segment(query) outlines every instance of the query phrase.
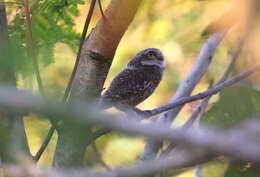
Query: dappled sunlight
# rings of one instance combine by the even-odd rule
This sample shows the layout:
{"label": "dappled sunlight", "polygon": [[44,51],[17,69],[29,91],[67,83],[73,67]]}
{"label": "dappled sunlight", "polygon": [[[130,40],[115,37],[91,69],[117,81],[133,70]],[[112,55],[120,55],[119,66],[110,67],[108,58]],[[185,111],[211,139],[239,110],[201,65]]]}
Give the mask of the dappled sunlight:
{"label": "dappled sunlight", "polygon": [[[135,17],[120,41],[103,87],[103,93],[110,85],[115,76],[121,72],[135,54],[146,48],[157,48],[161,50],[165,58],[166,66],[162,80],[151,96],[136,106],[142,110],[151,110],[168,103],[190,71],[208,37],[233,25],[235,26],[229,30],[212,58],[207,59],[212,61],[206,72],[192,91],[190,95],[194,95],[206,91],[212,83],[216,84],[241,40],[244,45],[236,65],[229,76],[236,74],[260,63],[259,45],[260,46],[259,14],[251,14],[247,0],[239,0],[240,4],[235,1],[219,0],[164,0],[160,1],[152,0],[142,1]],[[26,52],[26,31],[23,25],[25,16],[16,14],[22,11],[19,5],[7,5],[8,19],[10,26],[11,39],[16,46],[20,41],[24,42],[14,49],[14,53],[19,57],[14,67],[17,86],[20,89],[30,90],[35,94],[45,96],[57,102],[61,102],[75,63],[80,37],[91,1],[74,2],[73,6],[69,6],[59,12],[59,6],[52,5],[59,2],[54,1],[32,13],[33,36],[35,40],[35,51],[39,66],[39,70],[44,88],[44,92],[40,93],[35,72],[34,63]],[[252,116],[258,109],[259,104],[256,100],[260,94],[254,88],[259,90],[260,80],[259,73],[231,88],[216,94],[211,99],[201,122],[216,125],[236,125],[239,119],[244,120],[242,116]],[[116,132],[104,136],[97,141],[97,147],[104,161],[111,167],[121,167],[134,164],[139,158],[143,151],[146,141],[144,137],[138,137]],[[27,113],[24,120],[25,128],[30,150],[33,155],[38,151],[45,138],[51,125],[47,117],[42,117],[36,114]],[[205,176],[220,177],[224,175],[229,163],[225,158],[222,162],[217,160],[203,166],[202,172]],[[198,107],[202,100],[200,99],[184,105],[171,127],[181,127]],[[56,132],[50,142],[39,162],[41,167],[51,167],[58,137]],[[88,148],[85,157],[85,164],[97,169],[103,169],[103,165],[98,160],[97,155],[92,148]],[[96,6],[90,25],[88,35],[101,17],[100,9]],[[181,173],[177,177],[195,177],[195,169],[191,168]],[[90,124],[82,134],[82,136],[95,131],[101,127]],[[105,110],[110,114],[124,115],[116,109]],[[111,0],[102,0],[102,8],[106,9]],[[143,121],[145,123],[158,120],[157,114],[151,119]],[[232,114],[237,118],[229,120]],[[1,61],[1,65],[10,61]],[[95,101],[88,99],[88,104]],[[97,55],[95,59],[104,57]],[[21,34],[14,30],[25,32]],[[238,94],[240,101],[234,93]],[[248,20],[249,15],[253,20]],[[100,80],[93,83],[99,84]],[[89,55],[84,51],[83,55]],[[81,138],[77,136],[75,141]],[[48,30],[44,30],[45,25]],[[2,176],[0,167],[0,177]],[[61,7],[66,6],[62,3]],[[99,72],[94,74],[101,75]],[[56,15],[51,17],[52,13]]]}
{"label": "dappled sunlight", "polygon": [[[198,2],[188,0],[184,1],[177,1],[173,2],[169,1],[157,2],[149,3],[148,1],[143,3],[135,19],[124,36],[119,46],[104,86],[104,89],[108,87],[114,77],[123,69],[130,59],[133,56],[139,51],[148,47],[154,47],[159,48],[163,51],[167,65],[163,79],[153,95],[143,102],[137,107],[147,110],[155,108],[168,102],[170,98],[189,71],[199,51],[204,40],[201,36],[202,30],[213,20],[217,18],[216,13],[220,15],[219,11],[224,9],[227,3],[226,1]],[[61,96],[64,91],[74,64],[76,53],[64,44],[58,43],[55,48],[54,58],[54,62],[48,66],[41,69],[43,77],[44,84],[48,89],[48,93],[56,97]],[[126,138],[123,134],[121,137],[116,136],[108,141],[105,141],[103,146],[100,150],[105,161],[112,166],[120,166],[127,163],[133,162],[138,156],[142,150],[145,141],[140,139]],[[214,71],[209,78],[203,78],[201,82],[195,89],[193,93],[195,94],[207,89],[208,85],[208,79],[217,79],[215,73],[221,72],[222,67],[226,62],[224,58],[226,58],[226,51],[224,48],[224,52],[217,54],[216,60],[212,61],[220,68],[211,67]],[[46,132],[37,135],[30,132],[35,132],[40,125],[31,122],[29,117],[26,124],[28,134],[34,134],[30,139],[32,152],[36,152],[39,147]],[[80,14],[76,19],[74,28],[77,32],[81,32],[89,4],[80,6]],[[187,104],[178,117],[177,125],[181,125],[192,111],[192,104]],[[46,151],[40,163],[44,166],[49,166],[53,152],[53,147],[52,143],[50,149]],[[100,11],[96,9],[90,26],[93,27],[100,16]],[[193,172],[192,170],[180,176],[192,176]],[[102,3],[105,8],[109,1],[107,0]],[[48,129],[45,126],[44,130]]]}
{"label": "dappled sunlight", "polygon": [[137,159],[139,155],[142,151],[144,146],[144,142],[142,139],[138,138],[127,138],[122,135],[120,136],[115,136],[115,137],[110,139],[110,140],[102,149],[104,161],[105,161],[113,167],[121,166],[132,163]]}

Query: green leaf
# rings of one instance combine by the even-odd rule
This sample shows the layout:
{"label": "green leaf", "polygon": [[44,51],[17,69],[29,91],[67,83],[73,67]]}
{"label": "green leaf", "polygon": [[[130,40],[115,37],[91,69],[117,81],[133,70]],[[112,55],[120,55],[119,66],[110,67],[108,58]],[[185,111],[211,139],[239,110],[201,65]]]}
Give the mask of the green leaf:
{"label": "green leaf", "polygon": [[247,119],[249,119],[253,116],[259,111],[260,101],[260,92],[252,88],[243,87],[239,86],[232,86],[234,87],[227,88],[223,90],[220,94],[220,96],[219,100],[205,115],[202,119],[203,123],[221,127],[224,128],[228,127],[232,127]]}
{"label": "green leaf", "polygon": [[259,167],[252,165],[254,164],[248,163],[234,163],[234,162],[229,165],[229,166],[224,177],[259,177],[260,171]]}

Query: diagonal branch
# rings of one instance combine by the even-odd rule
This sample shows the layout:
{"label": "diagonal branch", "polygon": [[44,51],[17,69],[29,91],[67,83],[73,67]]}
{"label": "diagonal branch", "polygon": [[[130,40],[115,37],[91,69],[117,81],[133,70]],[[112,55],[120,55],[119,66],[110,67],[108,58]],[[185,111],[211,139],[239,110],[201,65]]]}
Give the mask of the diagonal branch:
{"label": "diagonal branch", "polygon": [[99,8],[102,16],[105,20],[106,17],[103,10],[101,0],[98,0]]}
{"label": "diagonal branch", "polygon": [[[76,72],[80,57],[82,47],[87,33],[91,18],[93,14],[94,8],[96,1],[97,0],[92,0],[85,22],[83,30],[80,41],[79,47],[75,64],[71,75],[67,86],[63,97],[62,102],[65,102],[69,94],[71,88],[72,82]],[[49,131],[48,130],[48,134],[44,140],[41,146],[37,152],[34,158],[37,162],[39,160],[44,151],[48,145],[55,131],[56,124],[53,122],[52,121],[52,125]]]}
{"label": "diagonal branch", "polygon": [[[31,19],[31,15],[29,6],[29,2],[28,0],[24,0],[23,6],[24,8],[25,19],[27,34],[28,53],[31,58],[32,58],[33,62],[33,66],[35,70],[36,78],[39,89],[42,95],[45,95],[45,90],[42,81],[39,66],[38,59],[37,61],[36,49],[35,44],[33,40],[32,27]],[[51,120],[52,127],[48,133],[47,137],[46,138],[36,154],[33,158],[36,161],[38,161],[46,148],[52,136],[55,131],[55,126],[56,124]]]}
{"label": "diagonal branch", "polygon": [[103,159],[97,147],[96,148],[96,144],[94,141],[92,144],[92,147],[96,155],[97,161],[107,170],[111,170],[111,169],[108,165]]}
{"label": "diagonal branch", "polygon": [[31,58],[32,58],[33,62],[33,66],[35,70],[36,77],[39,89],[42,94],[46,94],[45,93],[41,77],[40,72],[39,66],[36,53],[36,48],[33,39],[32,32],[32,28],[29,5],[29,1],[28,0],[24,0],[24,5],[23,3],[24,8],[25,18],[26,27],[27,37],[28,53]]}
{"label": "diagonal branch", "polygon": [[[106,18],[100,18],[97,24],[90,34],[88,38],[83,45],[74,79],[73,78],[71,89],[68,97],[67,102],[71,102],[78,99],[82,100],[95,101],[99,96],[113,59],[115,52],[120,41],[128,27],[132,21],[139,7],[142,0],[111,0],[111,1],[105,12]],[[87,138],[91,137],[93,132],[89,129],[80,129],[85,133],[77,134],[76,136],[83,138],[81,139],[75,139],[75,134],[77,132],[71,132],[72,128],[71,125],[65,123],[61,125],[58,137],[58,140],[55,152],[53,164],[56,167],[76,166],[78,167],[83,165],[83,159],[86,148],[93,142]]]}
{"label": "diagonal branch", "polygon": [[[187,76],[184,80],[180,85],[175,94],[170,101],[169,104],[173,103],[177,100],[183,97],[188,96],[190,95],[192,91],[203,76],[206,72],[211,62],[217,47],[224,37],[227,31],[226,29],[225,31],[218,33],[215,34],[208,38],[208,39],[204,44],[193,66]],[[162,142],[155,142],[152,140],[148,139],[144,149],[144,151],[141,156],[141,160],[152,159],[156,157],[157,153],[161,147],[162,146]],[[155,110],[154,109],[150,115],[154,115],[159,113],[164,112],[163,115],[162,113],[157,121],[158,122],[170,125],[175,118],[178,114],[182,107],[181,103],[178,107],[167,112]]]}
{"label": "diagonal branch", "polygon": [[246,78],[252,74],[259,71],[260,69],[260,65],[258,65],[246,71],[236,75],[225,81],[221,83],[216,85],[204,92],[199,93],[191,96],[184,97],[177,99],[171,103],[167,104],[149,111],[149,116],[153,116],[158,114],[172,109],[179,106],[186,104],[186,103],[194,101],[205,98],[205,97],[210,96],[215,94],[224,88],[228,87]]}
{"label": "diagonal branch", "polygon": [[213,158],[213,156],[202,151],[193,149],[189,150],[190,149],[186,149],[181,151],[176,152],[174,158],[162,158],[157,161],[151,161],[144,163],[138,165],[133,167],[131,166],[122,168],[115,168],[110,170],[106,172],[98,171],[91,170],[87,171],[83,169],[77,169],[76,174],[74,170],[67,170],[65,171],[60,169],[52,170],[47,170],[41,169],[34,165],[25,165],[23,164],[19,166],[5,166],[6,171],[10,176],[15,177],[25,177],[23,176],[31,177],[36,176],[53,177],[57,176],[68,177],[86,177],[84,176],[91,177],[124,177],[128,176],[135,177],[140,177],[153,174],[168,169],[175,170],[175,174],[183,171],[183,168],[187,168],[199,164],[207,162]]}
{"label": "diagonal branch", "polygon": [[[230,73],[241,52],[242,49],[246,38],[246,36],[242,37],[243,38],[239,40],[237,47],[231,54],[231,56],[229,62],[225,68],[217,83],[214,85],[217,85],[225,81]],[[205,111],[206,108],[211,97],[212,96],[207,96],[202,102],[200,106],[198,106],[197,110],[194,111],[194,112],[185,124],[184,126],[187,128],[188,128],[192,125],[195,120],[199,119],[199,117],[201,117]]]}
{"label": "diagonal branch", "polygon": [[[248,122],[238,127],[232,129],[226,130],[203,127],[192,129],[186,132],[182,129],[173,129],[165,125],[153,123],[149,124],[142,124],[136,121],[128,120],[127,124],[122,118],[113,116],[99,114],[93,111],[93,108],[83,103],[63,104],[59,104],[42,99],[20,91],[16,91],[12,89],[6,89],[0,88],[0,106],[6,110],[15,111],[20,111],[31,110],[31,111],[46,115],[52,115],[52,117],[59,117],[69,122],[78,123],[78,125],[88,127],[94,124],[133,135],[141,135],[157,140],[166,140],[180,144],[180,143],[186,145],[183,147],[197,148],[205,152],[212,153],[216,155],[222,155],[230,157],[237,160],[246,161],[250,161],[260,165],[260,152],[259,148],[260,144],[258,140],[259,134],[260,122],[254,121]],[[223,141],[223,139],[228,139],[231,141]]]}
{"label": "diagonal branch", "polygon": [[81,52],[86,36],[88,29],[93,13],[96,2],[96,0],[92,0],[90,6],[85,22],[83,30],[81,37],[79,46],[75,63],[73,70],[71,75],[67,86],[64,94],[63,101],[65,102],[68,97],[70,90],[71,90],[72,82],[75,76],[79,62],[81,54]]}
{"label": "diagonal branch", "polygon": [[[221,83],[226,80],[229,74],[234,66],[235,62],[236,62],[239,55],[240,54],[245,41],[246,37],[243,37],[243,38],[239,40],[237,48],[231,53],[231,56],[229,62],[225,68],[223,72],[216,85],[220,84]],[[200,119],[203,115],[205,111],[209,101],[212,95],[203,99],[201,103],[197,108],[191,115],[182,127],[185,130],[189,129],[193,124],[195,121]],[[166,150],[161,153],[161,155],[166,155],[170,153],[176,146],[176,144],[175,143],[171,143],[166,149]]]}
{"label": "diagonal branch", "polygon": [[55,127],[53,124],[52,126],[48,132],[48,133],[42,144],[39,149],[34,156],[35,157],[33,157],[36,162],[38,162],[41,157],[43,153],[47,147],[55,131]]}
{"label": "diagonal branch", "polygon": [[[183,105],[187,103],[205,98],[206,98],[213,95],[217,93],[223,89],[230,86],[235,84],[244,79],[248,77],[252,74],[260,71],[260,65],[258,65],[246,71],[236,75],[227,80],[220,83],[205,91],[191,96],[183,97],[171,103],[167,104],[164,105],[149,111],[149,113],[147,113],[145,118],[150,118],[148,117],[154,116],[166,111],[173,109],[178,106]],[[101,130],[97,131],[97,138],[105,134],[110,132],[110,130],[108,129],[99,129]],[[200,110],[195,113],[197,117],[197,115],[201,110]],[[189,125],[185,125],[185,127],[187,126]],[[206,104],[206,100],[205,103],[203,104]],[[138,117],[137,120],[139,120]]]}

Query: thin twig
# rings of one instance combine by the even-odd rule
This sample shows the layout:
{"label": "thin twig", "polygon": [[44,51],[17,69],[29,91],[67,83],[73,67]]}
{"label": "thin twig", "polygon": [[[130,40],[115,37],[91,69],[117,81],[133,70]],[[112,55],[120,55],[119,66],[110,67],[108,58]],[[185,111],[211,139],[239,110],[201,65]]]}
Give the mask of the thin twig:
{"label": "thin twig", "polygon": [[4,1],[0,1],[0,3],[11,4],[15,4],[19,5],[24,6],[24,3],[20,2],[10,1],[6,2]]}
{"label": "thin twig", "polygon": [[[89,24],[92,16],[93,14],[94,6],[96,2],[96,0],[92,0],[85,23],[82,34],[80,42],[78,51],[76,60],[73,71],[69,80],[68,85],[66,89],[63,97],[62,102],[65,102],[69,94],[72,84],[73,79],[75,75],[79,61],[82,47],[87,33]],[[39,160],[44,151],[51,139],[56,128],[56,123],[54,122],[52,122],[52,125],[48,133],[48,137],[47,135],[46,137],[38,152],[36,154],[34,158]]]}
{"label": "thin twig", "polygon": [[55,131],[55,130],[54,126],[52,126],[47,135],[44,141],[39,149],[33,158],[36,162],[38,162],[43,153],[47,147]]}
{"label": "thin twig", "polygon": [[[205,42],[193,66],[189,72],[187,76],[180,85],[177,90],[170,102],[173,102],[178,99],[182,97],[189,96],[192,92],[192,91],[207,71],[210,64],[217,48],[220,42],[221,42],[228,30],[224,30],[223,32],[217,33],[209,37],[209,38],[206,43]],[[180,105],[180,106],[173,110],[164,114],[160,115],[160,119],[165,119],[164,122],[171,122],[175,119],[182,107],[182,105]]]}
{"label": "thin twig", "polygon": [[[182,129],[185,131],[189,129],[198,118],[199,117],[203,114],[205,110],[207,105],[208,105],[208,102],[210,97],[206,97],[198,107],[193,113],[191,116],[185,123],[181,128]],[[166,156],[170,154],[176,147],[176,143],[173,142],[168,145],[168,146],[165,150],[161,152],[160,157],[162,156]]]}
{"label": "thin twig", "polygon": [[252,74],[260,70],[260,65],[258,65],[246,71],[236,75],[225,81],[219,84],[218,84],[204,92],[190,96],[180,98],[174,101],[173,102],[151,110],[150,111],[148,116],[146,117],[150,117],[158,114],[172,109],[178,106],[186,104],[186,103],[201,99],[202,99],[208,96],[213,95],[215,94],[221,90],[234,84],[246,78]]}
{"label": "thin twig", "polygon": [[81,54],[82,47],[84,43],[88,29],[92,15],[93,15],[94,8],[96,3],[96,0],[92,0],[90,6],[85,22],[83,30],[81,37],[79,46],[75,63],[73,70],[71,75],[67,86],[64,94],[63,101],[67,101],[65,100],[67,99],[71,89],[73,80],[75,76],[79,62]]}
{"label": "thin twig", "polygon": [[32,27],[30,13],[29,6],[29,2],[28,0],[24,0],[24,6],[25,18],[27,34],[27,44],[29,49],[28,52],[31,57],[33,61],[33,66],[35,70],[36,77],[39,89],[42,94],[46,94],[45,93],[42,81],[41,76],[39,69],[39,66],[36,53],[36,48],[33,40],[32,31]]}
{"label": "thin twig", "polygon": [[[243,45],[244,45],[245,37],[244,37],[240,40],[239,40],[237,48],[231,53],[231,56],[229,62],[225,68],[222,75],[221,76],[218,81],[215,85],[219,84],[225,81],[230,73],[232,69],[233,68],[236,61],[237,61],[238,57],[241,52]],[[209,101],[211,97],[212,96],[209,96],[204,99],[201,104],[197,109],[191,116],[183,127],[187,128],[191,127],[193,123],[195,120],[199,120],[200,118],[204,113]]]}
{"label": "thin twig", "polygon": [[101,0],[98,0],[99,8],[103,19],[104,18],[105,19],[106,18],[103,10]]}
{"label": "thin twig", "polygon": [[[239,40],[237,48],[231,53],[231,56],[229,62],[225,68],[222,75],[221,76],[218,81],[215,85],[219,84],[225,81],[230,73],[232,69],[234,66],[235,62],[236,62],[238,57],[241,52],[245,39],[244,37],[243,39]],[[183,128],[187,128],[187,129],[192,126],[192,125],[195,120],[199,120],[200,118],[203,114],[204,113],[209,101],[211,97],[211,96],[207,97],[202,101],[202,102],[200,106],[199,105],[196,111],[194,111],[194,112],[188,120],[184,125]]]}
{"label": "thin twig", "polygon": [[207,97],[204,99],[203,100],[196,110],[193,113],[188,119],[182,127],[184,127],[182,128],[186,130],[188,129],[193,125],[195,121],[200,119],[200,118],[204,113],[208,104],[210,97],[211,96]]}
{"label": "thin twig", "polygon": [[202,166],[201,165],[197,165],[195,169],[195,176],[198,177],[202,177]]}
{"label": "thin twig", "polygon": [[[224,30],[224,31],[217,33],[214,34],[208,38],[208,39],[203,45],[198,56],[197,57],[193,65],[185,79],[182,81],[173,97],[171,99],[169,103],[170,104],[183,97],[186,97],[190,95],[195,87],[201,79],[208,69],[217,48],[220,42],[221,42],[225,35],[228,30]],[[163,142],[155,142],[152,140],[148,139],[143,152],[140,159],[142,160],[149,159],[155,159],[157,156],[158,151],[159,151],[162,146]],[[169,125],[171,125],[172,122],[176,117],[182,108],[182,104],[178,106],[174,108],[176,109],[171,109],[171,111],[163,112],[156,121],[157,122]]]}
{"label": "thin twig", "polygon": [[[29,2],[28,0],[24,0],[24,4],[25,18],[27,29],[27,39],[28,37],[27,43],[29,47],[29,48],[28,52],[31,57],[33,61],[33,66],[35,70],[36,77],[39,89],[42,95],[45,95],[45,90],[43,85],[39,68],[39,66],[36,54],[36,48],[33,40],[32,31],[31,19],[30,15]],[[36,154],[33,158],[37,161],[38,161],[49,143],[55,131],[55,127],[56,123],[52,120],[54,119],[50,119],[51,125],[52,125],[43,143]]]}
{"label": "thin twig", "polygon": [[[242,49],[243,43],[244,45],[245,38],[244,38],[240,40],[239,40],[237,48],[231,53],[231,56],[229,62],[225,68],[222,75],[221,76],[216,84],[216,85],[221,83],[225,81],[226,80],[234,65]],[[182,127],[182,129],[186,130],[190,128],[196,120],[198,120],[202,117],[205,112],[206,108],[211,97],[212,96],[207,96],[209,97],[204,98],[200,105],[197,108],[188,119]],[[166,155],[173,151],[173,150],[176,146],[176,144],[174,143],[172,143],[160,154],[165,156]],[[212,85],[211,83],[210,85]]]}
{"label": "thin twig", "polygon": [[100,137],[106,134],[111,132],[111,130],[106,128],[102,128],[96,131],[92,134],[92,138],[93,140],[91,141],[94,141]]}
{"label": "thin twig", "polygon": [[97,158],[97,161],[107,170],[111,170],[111,169],[106,163],[103,159],[98,149],[97,149],[95,141],[92,143],[92,147],[94,151]]}
{"label": "thin twig", "polygon": [[213,158],[211,155],[201,151],[191,150],[183,150],[175,153],[174,158],[163,158],[156,161],[150,161],[143,163],[141,163],[136,166],[123,167],[115,168],[109,171],[104,172],[95,170],[77,169],[75,172],[75,169],[67,170],[57,169],[53,170],[49,169],[42,169],[33,164],[28,165],[23,163],[19,165],[7,165],[3,166],[7,174],[13,177],[22,177],[26,176],[28,177],[33,176],[56,177],[54,176],[67,177],[125,177],[141,177],[153,174],[168,169],[175,170],[177,174],[183,171],[183,168],[191,167],[195,165],[195,164],[199,164],[207,162]]}

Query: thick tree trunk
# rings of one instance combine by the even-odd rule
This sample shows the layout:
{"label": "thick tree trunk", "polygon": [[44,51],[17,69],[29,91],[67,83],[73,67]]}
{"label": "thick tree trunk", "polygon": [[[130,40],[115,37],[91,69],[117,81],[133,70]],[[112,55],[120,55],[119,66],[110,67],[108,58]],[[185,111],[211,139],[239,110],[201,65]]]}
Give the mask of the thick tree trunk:
{"label": "thick tree trunk", "polygon": [[[105,13],[106,18],[101,18],[96,26],[92,31],[90,35],[83,45],[83,47],[80,60],[68,101],[72,101],[75,99],[80,99],[92,101],[100,95],[103,85],[110,67],[117,47],[123,35],[132,21],[139,6],[142,0],[112,0]],[[60,130],[54,160],[53,167],[78,167],[83,165],[83,158],[87,145],[91,143],[87,139],[92,136],[91,130],[86,128],[80,129],[64,123]],[[74,128],[78,131],[73,131]]]}

